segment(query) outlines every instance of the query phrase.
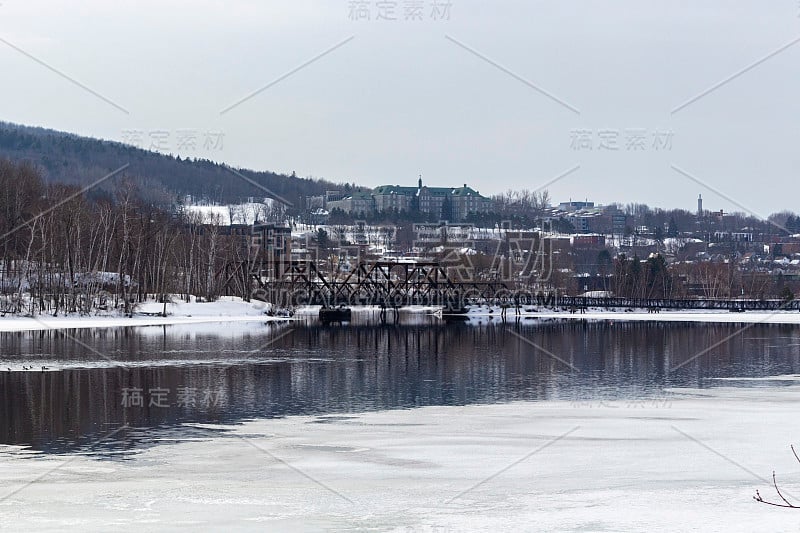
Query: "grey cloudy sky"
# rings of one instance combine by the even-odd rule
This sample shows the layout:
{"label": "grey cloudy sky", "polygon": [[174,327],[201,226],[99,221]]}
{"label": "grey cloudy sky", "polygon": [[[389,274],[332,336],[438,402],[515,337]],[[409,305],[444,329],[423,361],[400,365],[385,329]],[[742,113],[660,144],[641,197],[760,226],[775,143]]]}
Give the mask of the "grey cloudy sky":
{"label": "grey cloudy sky", "polygon": [[[797,192],[800,41],[798,1],[551,1],[399,0],[395,2],[307,1],[104,1],[62,2],[3,0],[0,10],[1,119],[114,140],[129,140],[187,156],[207,157],[242,167],[288,172],[368,185],[414,183],[420,172],[428,184],[452,186],[468,183],[484,194],[542,186],[570,169],[579,168],[547,187],[555,201],[588,198],[600,203],[629,202],[693,209],[700,192],[708,209],[742,210],[737,203],[763,216],[782,209],[800,210]],[[225,109],[271,83],[270,87],[223,113]],[[339,43],[339,48],[295,70]],[[80,88],[42,63],[90,89]],[[711,92],[676,110],[711,87]]]}

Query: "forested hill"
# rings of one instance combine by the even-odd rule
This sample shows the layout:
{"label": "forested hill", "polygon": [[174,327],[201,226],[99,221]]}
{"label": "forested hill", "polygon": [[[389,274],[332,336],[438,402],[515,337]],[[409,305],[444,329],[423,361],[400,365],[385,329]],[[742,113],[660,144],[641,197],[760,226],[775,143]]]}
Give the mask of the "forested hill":
{"label": "forested hill", "polygon": [[[107,141],[51,130],[0,122],[0,156],[16,161],[29,160],[40,170],[45,181],[84,185],[94,182],[126,164],[130,165],[122,173],[98,185],[93,193],[112,193],[120,181],[128,179],[134,183],[145,201],[164,205],[171,204],[176,197],[186,195],[218,202],[237,202],[249,197],[269,197],[265,191],[220,165],[209,160],[185,159],[142,149],[117,142]],[[323,180],[302,178],[269,172],[240,170],[244,176],[266,189],[300,207],[305,196],[324,194],[325,190],[339,189],[351,187]]]}

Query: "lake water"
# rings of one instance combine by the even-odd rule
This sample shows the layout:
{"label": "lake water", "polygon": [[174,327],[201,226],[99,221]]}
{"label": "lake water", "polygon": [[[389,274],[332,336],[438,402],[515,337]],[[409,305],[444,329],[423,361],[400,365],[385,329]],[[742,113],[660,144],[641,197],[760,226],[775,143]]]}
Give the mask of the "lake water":
{"label": "lake water", "polygon": [[789,325],[738,325],[608,321],[536,320],[447,323],[428,316],[403,315],[399,323],[383,324],[367,316],[349,325],[323,327],[311,318],[290,323],[251,323],[0,333],[0,444],[22,445],[47,454],[80,452],[101,457],[124,457],[150,447],[215,436],[225,431],[196,424],[228,424],[293,415],[343,415],[347,413],[435,406],[508,403],[514,401],[567,400],[583,407],[654,405],[671,401],[667,389],[678,387],[781,387],[781,381],[741,379],[800,373],[800,327]]}

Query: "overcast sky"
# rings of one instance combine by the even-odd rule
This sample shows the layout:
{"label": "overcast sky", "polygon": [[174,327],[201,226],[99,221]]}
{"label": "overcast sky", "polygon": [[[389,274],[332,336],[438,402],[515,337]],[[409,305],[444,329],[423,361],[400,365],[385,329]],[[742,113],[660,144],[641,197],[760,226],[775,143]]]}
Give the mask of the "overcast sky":
{"label": "overcast sky", "polygon": [[419,174],[430,185],[455,186],[467,183],[487,195],[506,190],[547,186],[555,202],[587,198],[599,203],[636,202],[694,210],[700,192],[708,209],[750,210],[762,216],[784,209],[800,210],[797,182],[800,96],[800,21],[798,1],[546,1],[405,0],[389,1],[114,1],[50,2],[31,0],[0,0],[0,53],[2,120],[134,143],[184,155],[210,158],[234,165],[374,185],[415,183]]}

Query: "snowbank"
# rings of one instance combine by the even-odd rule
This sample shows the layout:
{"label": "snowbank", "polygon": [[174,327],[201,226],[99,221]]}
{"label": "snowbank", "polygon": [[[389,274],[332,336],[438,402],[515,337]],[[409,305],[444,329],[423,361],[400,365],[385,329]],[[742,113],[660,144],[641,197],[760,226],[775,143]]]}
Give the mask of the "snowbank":
{"label": "snowbank", "polygon": [[163,303],[149,302],[137,305],[133,317],[115,316],[64,316],[54,317],[47,315],[42,315],[32,318],[9,316],[0,318],[0,332],[13,331],[80,328],[98,328],[128,326],[144,326],[217,322],[237,322],[289,320],[285,318],[265,316],[266,305],[262,302],[246,302],[236,297],[222,297],[214,302],[198,302],[193,298],[189,303],[180,301],[167,304],[167,317],[160,316],[164,308]]}

